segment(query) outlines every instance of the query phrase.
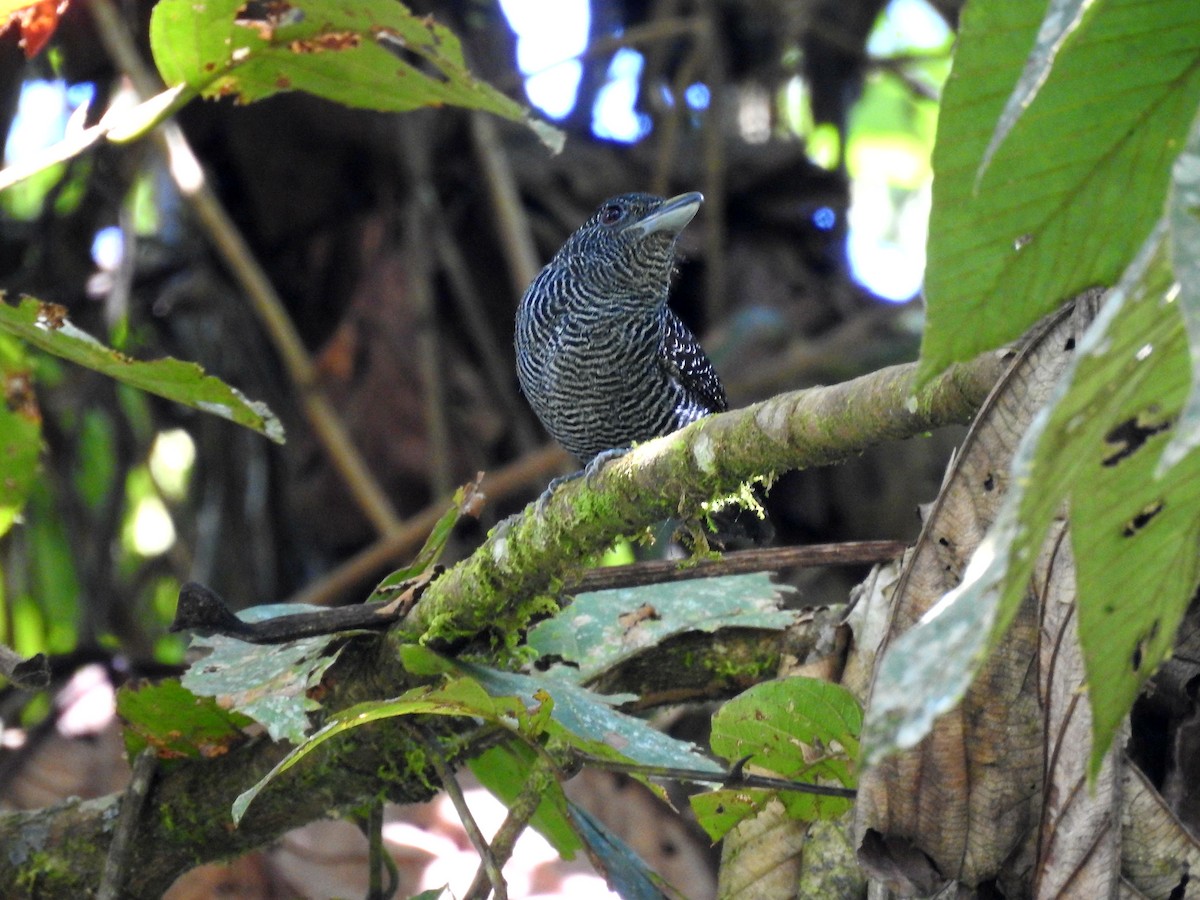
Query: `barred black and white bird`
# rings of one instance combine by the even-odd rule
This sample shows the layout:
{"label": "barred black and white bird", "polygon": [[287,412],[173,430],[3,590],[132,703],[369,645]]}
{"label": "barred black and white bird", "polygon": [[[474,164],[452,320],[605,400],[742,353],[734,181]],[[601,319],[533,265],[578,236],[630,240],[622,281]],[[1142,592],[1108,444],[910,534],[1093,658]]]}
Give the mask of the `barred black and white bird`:
{"label": "barred black and white bird", "polygon": [[[526,291],[517,313],[516,352],[519,380],[526,397],[545,428],[566,449],[588,466],[604,453],[670,433],[708,415],[727,410],[727,398],[719,376],[693,334],[667,304],[677,236],[695,216],[704,198],[694,191],[668,199],[641,193],[625,194],[606,200],[545,266]],[[741,517],[723,516],[728,522],[739,519],[734,530],[759,543],[770,533],[770,526],[751,513]]]}
{"label": "barred black and white bird", "polygon": [[516,353],[520,385],[540,421],[558,442],[586,465],[600,454],[672,432],[700,418],[728,408],[724,388],[712,364],[689,329],[667,305],[677,236],[696,214],[704,197],[696,191],[667,199],[637,192],[610,198],[567,241],[527,289],[517,314]]}

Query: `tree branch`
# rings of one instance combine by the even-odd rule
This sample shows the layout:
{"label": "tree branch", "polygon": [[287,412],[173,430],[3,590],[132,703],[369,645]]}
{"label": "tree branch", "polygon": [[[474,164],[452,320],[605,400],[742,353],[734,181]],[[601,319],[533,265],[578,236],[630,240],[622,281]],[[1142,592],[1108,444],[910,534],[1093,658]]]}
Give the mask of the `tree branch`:
{"label": "tree branch", "polygon": [[633,535],[668,517],[699,519],[711,498],[738,493],[746,479],[841,461],[881,442],[911,437],[944,425],[968,423],[1005,367],[1004,354],[986,354],[968,364],[957,365],[915,392],[916,364],[893,366],[841,384],[786,393],[742,409],[708,417],[672,435],[648,442],[607,464],[592,476],[560,484],[541,509],[536,504],[499,524],[475,553],[433,583],[397,632],[403,639],[455,644],[484,635],[513,646],[531,616],[547,608],[546,596],[580,579],[585,559],[603,552],[618,536]]}
{"label": "tree branch", "polygon": [[[915,365],[893,367],[840,385],[785,394],[743,410],[711,417],[673,436],[645,444],[601,469],[591,483],[580,478],[557,489],[541,512],[534,506],[498,526],[474,554],[431,584],[412,613],[389,635],[393,643],[424,637],[444,644],[489,636],[498,650],[492,657],[504,664],[503,649],[515,646],[531,615],[547,607],[557,587],[581,577],[587,557],[603,550],[617,535],[634,533],[668,516],[698,517],[704,500],[738,490],[745,478],[837,461],[882,441],[912,436],[943,425],[968,421],[1005,365],[998,354],[954,368],[913,395]],[[382,795],[404,803],[429,799],[435,772],[411,768],[427,755],[405,727],[380,721],[355,732],[355,740],[323,743],[260,796],[238,828],[231,828],[230,809],[233,798],[278,762],[288,748],[260,737],[215,758],[165,762],[153,782],[129,847],[127,897],[157,897],[187,867],[249,851],[306,822],[359,810]],[[89,896],[115,832],[117,796],[91,801],[69,801],[49,809],[0,815],[0,883],[12,887],[12,896]],[[323,707],[327,715],[365,700],[394,696],[410,684],[388,642],[357,640],[344,649],[323,680]],[[748,634],[748,642],[732,643],[762,672],[779,652],[779,638]],[[451,764],[462,751],[461,737],[443,720],[437,739]],[[730,690],[731,685],[695,684],[697,693]]]}

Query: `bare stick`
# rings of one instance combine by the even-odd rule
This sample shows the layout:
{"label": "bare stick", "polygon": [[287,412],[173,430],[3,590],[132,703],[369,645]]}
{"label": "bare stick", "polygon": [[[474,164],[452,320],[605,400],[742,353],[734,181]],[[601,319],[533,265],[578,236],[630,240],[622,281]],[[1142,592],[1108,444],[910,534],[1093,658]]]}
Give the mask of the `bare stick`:
{"label": "bare stick", "polygon": [[[239,230],[206,181],[199,162],[178,125],[171,120],[155,130],[155,136],[167,158],[168,168],[179,190],[238,283],[277,350],[299,398],[312,429],[363,512],[378,531],[385,534],[398,526],[399,518],[350,437],[343,422],[321,390],[316,370],[281,300]],[[98,0],[88,4],[108,53],[130,77],[142,98],[152,96],[158,89],[157,80],[138,53],[111,0]]]}

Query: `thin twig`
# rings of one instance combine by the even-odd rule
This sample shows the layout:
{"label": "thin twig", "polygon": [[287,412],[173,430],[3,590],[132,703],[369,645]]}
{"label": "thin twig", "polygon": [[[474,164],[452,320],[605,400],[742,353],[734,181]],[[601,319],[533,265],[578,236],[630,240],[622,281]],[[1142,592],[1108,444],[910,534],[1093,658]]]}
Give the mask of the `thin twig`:
{"label": "thin twig", "polygon": [[[492,855],[497,865],[502,868],[511,856],[517,840],[540,805],[548,787],[548,780],[554,778],[551,765],[544,755],[539,755],[529,773],[520,794],[509,805],[506,817],[490,844]],[[485,900],[490,889],[490,879],[482,862],[463,900]]]}
{"label": "thin twig", "polygon": [[[580,53],[563,57],[547,63],[537,70],[514,72],[495,80],[496,86],[506,90],[519,89],[523,82],[567,62],[577,61],[582,63],[627,47],[642,47],[683,37],[693,36],[701,25],[697,17],[668,15],[627,29],[617,34],[594,40]],[[651,71],[648,65],[645,71]]]}
{"label": "thin twig", "polygon": [[494,120],[488,114],[473,111],[470,116],[471,132],[474,152],[484,173],[491,201],[497,235],[504,250],[515,299],[520,297],[541,268],[526,215],[521,202],[519,191],[511,166],[502,151]]}
{"label": "thin twig", "polygon": [[[171,120],[155,130],[155,137],[166,156],[169,169],[178,189],[241,288],[277,350],[296,391],[312,429],[363,512],[381,534],[398,527],[399,518],[350,437],[343,423],[321,389],[316,369],[282,301],[239,230],[207,182],[199,162],[178,125]],[[88,4],[105,47],[120,68],[128,74],[141,98],[152,96],[159,88],[157,80],[139,54],[111,0],[96,0]]]}
{"label": "thin twig", "polygon": [[571,586],[571,593],[576,593],[735,574],[821,566],[862,565],[888,561],[901,555],[908,545],[902,541],[880,540],[737,551],[725,553],[718,559],[674,560],[656,560],[588,570],[576,585]]}
{"label": "thin twig", "polygon": [[511,358],[501,354],[498,348],[496,337],[484,311],[484,302],[471,277],[470,270],[446,223],[444,211],[440,206],[435,210],[436,220],[433,231],[440,266],[446,277],[457,309],[477,350],[491,390],[495,391],[507,414],[518,446],[522,452],[528,452],[537,446],[539,438],[514,387]]}
{"label": "thin twig", "polygon": [[440,782],[450,798],[464,828],[481,859],[481,865],[485,870],[493,891],[497,900],[507,900],[507,892],[500,865],[495,858],[489,845],[466,803],[465,798],[439,747],[432,741],[422,736],[423,741],[427,747],[429,760],[438,776]]}
{"label": "thin twig", "polygon": [[890,74],[900,80],[904,86],[916,96],[936,103],[940,102],[940,93],[936,87],[921,80],[908,71],[908,64],[893,58],[867,57],[868,66]]}
{"label": "thin twig", "polygon": [[444,496],[453,489],[451,438],[441,343],[436,314],[428,243],[431,219],[429,208],[433,203],[427,155],[428,147],[421,141],[418,129],[404,129],[404,155],[413,185],[405,223],[405,281],[416,320],[416,356],[422,386],[424,416],[429,446],[427,457],[430,461],[429,484],[430,496]]}
{"label": "thin twig", "polygon": [[[326,605],[387,565],[399,562],[418,548],[451,502],[448,498],[444,498],[402,522],[397,528],[341,564],[323,577],[290,597],[287,602]],[[493,502],[533,485],[547,482],[554,473],[561,472],[569,456],[557,446],[546,446],[486,476],[482,490]]]}
{"label": "thin twig", "polygon": [[687,87],[695,80],[709,42],[704,36],[704,29],[700,29],[695,33],[700,37],[692,42],[687,55],[678,69],[672,85],[673,105],[660,120],[659,142],[654,176],[651,185],[652,192],[661,195],[668,194],[671,173],[678,168],[680,136],[683,124],[690,113],[685,96]]}
{"label": "thin twig", "polygon": [[856,789],[811,783],[745,773],[744,766],[747,760],[738,761],[728,772],[717,773],[691,769],[628,763],[578,753],[577,759],[585,765],[604,770],[656,778],[664,778],[682,781],[719,784],[725,787],[749,787],[852,799],[856,796]]}
{"label": "thin twig", "polygon": [[[383,839],[384,806],[382,800],[377,800],[371,804],[365,822],[361,823],[369,842],[369,883],[367,900],[390,900],[394,897],[399,886],[399,874],[395,860],[385,849]],[[388,873],[389,879],[386,887],[381,883],[384,870]]]}
{"label": "thin twig", "polygon": [[157,756],[152,748],[147,747],[139,754],[134,763],[131,780],[120,801],[119,817],[115,827],[96,896],[98,900],[117,900],[121,895],[128,873],[128,863],[133,846],[132,839],[138,828],[144,807],[157,767]]}
{"label": "thin twig", "polygon": [[726,226],[725,136],[723,128],[731,86],[728,81],[726,57],[727,48],[722,40],[714,5],[710,0],[704,7],[705,26],[700,44],[709,60],[707,79],[710,92],[710,102],[702,121],[705,206],[705,302],[710,321],[720,321],[731,307],[731,299],[726,295],[725,260]]}

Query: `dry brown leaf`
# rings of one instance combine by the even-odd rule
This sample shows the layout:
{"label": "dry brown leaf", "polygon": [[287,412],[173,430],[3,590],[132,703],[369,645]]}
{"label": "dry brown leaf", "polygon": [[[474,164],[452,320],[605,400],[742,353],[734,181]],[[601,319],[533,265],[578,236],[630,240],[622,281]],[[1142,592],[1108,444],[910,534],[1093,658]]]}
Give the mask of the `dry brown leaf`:
{"label": "dry brown leaf", "polygon": [[[1035,682],[1039,626],[1036,599],[1030,594],[1007,633],[959,706],[938,719],[932,732],[913,749],[892,756],[862,776],[856,810],[859,857],[867,871],[895,889],[916,894],[929,887],[934,876],[974,886],[996,876],[1037,824],[1042,775],[1042,722]],[[931,511],[895,591],[890,622],[878,652],[885,650],[892,637],[908,629],[946,593],[960,582],[965,565],[997,514],[1005,490],[1012,456],[1033,415],[1043,406],[1094,310],[1094,303],[1080,302],[1074,309],[1057,314],[1033,334],[983,406]]]}
{"label": "dry brown leaf", "polygon": [[1033,577],[1041,601],[1042,629],[1039,664],[1040,692],[1045,711],[1045,781],[1033,884],[1034,898],[1112,897],[1120,874],[1120,833],[1121,771],[1126,762],[1118,740],[1106,758],[1093,785],[1088,785],[1087,776],[1091,744],[1092,716],[1084,687],[1086,675],[1076,628],[1076,586],[1073,556],[1065,522],[1054,525]]}
{"label": "dry brown leaf", "polygon": [[1144,897],[1178,900],[1197,897],[1198,893],[1194,873],[1200,870],[1200,844],[1171,811],[1162,797],[1134,765],[1126,765],[1123,770],[1123,801],[1121,863],[1124,880]]}

